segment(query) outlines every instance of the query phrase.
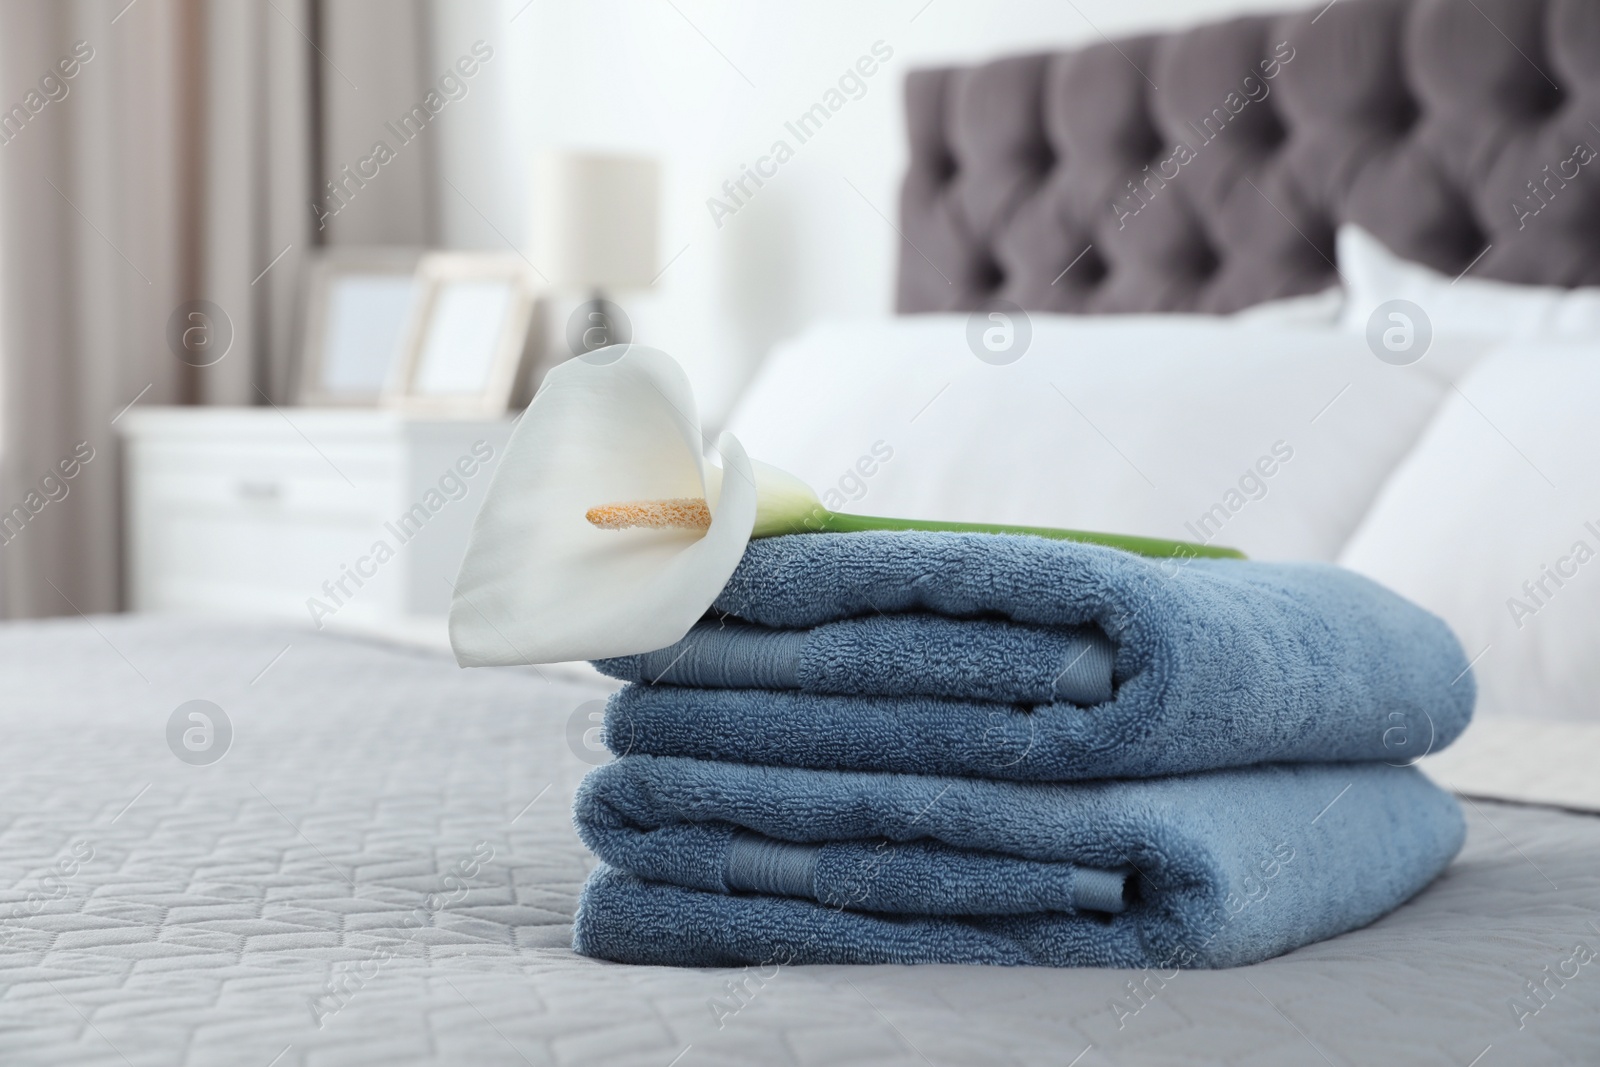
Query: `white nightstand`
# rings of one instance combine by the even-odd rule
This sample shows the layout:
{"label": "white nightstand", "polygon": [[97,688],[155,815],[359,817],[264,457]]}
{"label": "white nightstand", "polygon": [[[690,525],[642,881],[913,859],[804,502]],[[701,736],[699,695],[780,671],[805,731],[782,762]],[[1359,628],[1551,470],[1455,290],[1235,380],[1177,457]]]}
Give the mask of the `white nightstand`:
{"label": "white nightstand", "polygon": [[442,645],[453,583],[472,523],[509,435],[511,422],[422,418],[373,409],[187,407],[132,409],[120,421],[125,451],[129,607],[141,611],[199,611],[369,631]]}

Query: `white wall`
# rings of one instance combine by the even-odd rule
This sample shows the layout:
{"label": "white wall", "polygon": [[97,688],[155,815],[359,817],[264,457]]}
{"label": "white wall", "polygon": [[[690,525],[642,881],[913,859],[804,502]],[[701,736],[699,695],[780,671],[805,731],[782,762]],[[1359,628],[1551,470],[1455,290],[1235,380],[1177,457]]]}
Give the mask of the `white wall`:
{"label": "white wall", "polygon": [[[1174,28],[1252,10],[1269,11],[1298,6],[1295,0],[824,0],[738,3],[686,0],[436,0],[435,52],[440,70],[481,37],[496,53],[441,130],[444,183],[444,234],[462,247],[504,247],[504,239],[525,242],[527,160],[544,148],[581,148],[654,154],[664,162],[662,263],[678,255],[652,291],[613,294],[632,317],[635,339],[666,349],[690,370],[708,423],[718,422],[770,344],[821,316],[890,312],[899,237],[891,227],[904,157],[901,82],[908,67],[1064,47],[1154,29]],[[807,109],[880,40],[894,55],[815,136],[802,145],[783,126]],[[796,149],[794,158],[718,228],[705,202],[781,137]]]}

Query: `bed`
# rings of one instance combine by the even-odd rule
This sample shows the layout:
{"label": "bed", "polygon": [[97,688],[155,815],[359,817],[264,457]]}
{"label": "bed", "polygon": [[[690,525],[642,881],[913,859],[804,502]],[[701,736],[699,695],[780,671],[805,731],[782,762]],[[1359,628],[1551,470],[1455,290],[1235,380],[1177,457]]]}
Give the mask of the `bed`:
{"label": "bed", "polygon": [[[592,731],[610,683],[580,665],[463,671],[441,652],[298,629],[121,615],[0,626],[5,742],[0,798],[0,1060],[21,1064],[457,1064],[959,1063],[1570,1064],[1598,1056],[1600,829],[1581,770],[1541,794],[1528,781],[1551,777],[1536,757],[1517,769],[1478,751],[1439,772],[1466,792],[1467,846],[1441,880],[1374,925],[1251,967],[1215,972],[903,967],[688,970],[618,966],[574,955],[569,930],[579,889],[593,864],[567,814],[578,780],[602,758]],[[1544,208],[1576,220],[1522,238],[1502,200],[1599,111],[1584,93],[1600,43],[1600,17],[1578,3],[1344,1],[1321,10],[911,76],[907,84],[912,153],[902,199],[899,308],[911,321],[893,380],[901,464],[866,482],[848,476],[876,416],[866,410],[834,455],[795,437],[792,465],[816,485],[912,508],[927,479],[900,479],[921,433],[947,439],[974,395],[926,354],[942,329],[960,343],[965,315],[1000,300],[1037,317],[1035,344],[1071,347],[1090,335],[1043,319],[1051,311],[1102,312],[1102,357],[1122,313],[1162,312],[1139,330],[1200,335],[1222,314],[1334,283],[1337,224],[1356,220],[1421,265],[1527,285],[1574,286],[1600,281],[1594,226],[1600,193],[1586,176]],[[1256,553],[1337,558],[1351,536],[1367,538],[1388,471],[1428,438],[1431,413],[1464,385],[1419,371],[1402,386],[1359,385],[1340,403],[1392,428],[1387,437],[1344,430],[1308,392],[1304,414],[1349,461],[1273,497],[1277,524],[1242,515],[1231,528]],[[1272,88],[1128,220],[1113,205],[1185,124],[1276,58]],[[783,424],[762,414],[761,395],[794,394],[828,350],[843,368],[860,354],[826,332],[780,359],[733,422],[747,439],[781,451]],[[1193,512],[1252,439],[1238,438],[1209,473],[1156,467],[1137,450],[1100,495],[1138,497],[1137,479],[1197,483],[1200,496],[1171,503],[1174,518]],[[1495,706],[1496,745],[1521,733],[1572,753],[1582,722],[1518,729],[1518,707]],[[1084,442],[1104,439],[1093,380],[1072,378]],[[1330,384],[1377,372],[1327,341],[1318,364]],[[1251,410],[1303,402],[1253,370]],[[1473,787],[1484,767],[1501,773],[1492,788]],[[1278,338],[1314,350],[1309,330]],[[1082,512],[1030,516],[1066,525]],[[1195,404],[1173,395],[1173,419]],[[1004,481],[980,467],[971,483]]]}
{"label": "bed", "polygon": [[[593,862],[573,836],[566,809],[593,756],[581,736],[602,683],[548,670],[459,671],[446,656],[296,631],[147,618],[95,618],[7,627],[0,637],[8,737],[0,851],[7,869],[2,1050],[5,1063],[318,1065],[368,1063],[1017,1063],[1472,1063],[1550,1064],[1580,1062],[1594,1049],[1595,991],[1576,978],[1519,1029],[1508,1003],[1528,998],[1522,983],[1569,958],[1577,941],[1600,947],[1592,922],[1600,895],[1600,818],[1547,809],[1472,802],[1468,847],[1442,880],[1410,905],[1370,927],[1250,968],[1166,976],[1113,971],[974,968],[795,968],[766,973],[623,967],[576,957],[567,945],[576,893]],[[172,707],[200,693],[224,709],[234,729],[230,751],[210,767],[175,761],[162,731]],[[420,933],[405,923],[434,894],[453,895],[466,886]],[[63,855],[81,858],[74,874],[43,878]]]}

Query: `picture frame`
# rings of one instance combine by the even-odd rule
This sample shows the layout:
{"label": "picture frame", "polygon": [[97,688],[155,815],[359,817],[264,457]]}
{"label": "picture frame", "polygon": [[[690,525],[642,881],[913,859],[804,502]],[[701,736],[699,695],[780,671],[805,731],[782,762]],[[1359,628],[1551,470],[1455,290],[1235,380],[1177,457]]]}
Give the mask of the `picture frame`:
{"label": "picture frame", "polygon": [[295,398],[299,404],[313,406],[377,406],[382,402],[396,373],[416,298],[416,268],[424,253],[420,248],[378,247],[324,248],[315,253],[308,268]]}
{"label": "picture frame", "polygon": [[525,365],[538,292],[532,268],[515,253],[459,252],[424,253],[416,265],[416,297],[401,346],[400,359],[385,396],[385,404],[408,412],[458,417],[498,418],[507,412]]}

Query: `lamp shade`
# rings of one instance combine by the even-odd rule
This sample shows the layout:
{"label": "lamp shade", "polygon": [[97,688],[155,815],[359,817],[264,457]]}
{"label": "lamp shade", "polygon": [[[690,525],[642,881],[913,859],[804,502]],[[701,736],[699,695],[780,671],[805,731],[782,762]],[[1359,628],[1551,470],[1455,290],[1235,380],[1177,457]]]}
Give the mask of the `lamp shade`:
{"label": "lamp shade", "polygon": [[642,288],[651,285],[658,271],[659,172],[655,159],[565,152],[547,152],[536,156],[533,169],[532,260],[555,284],[598,289]]}

